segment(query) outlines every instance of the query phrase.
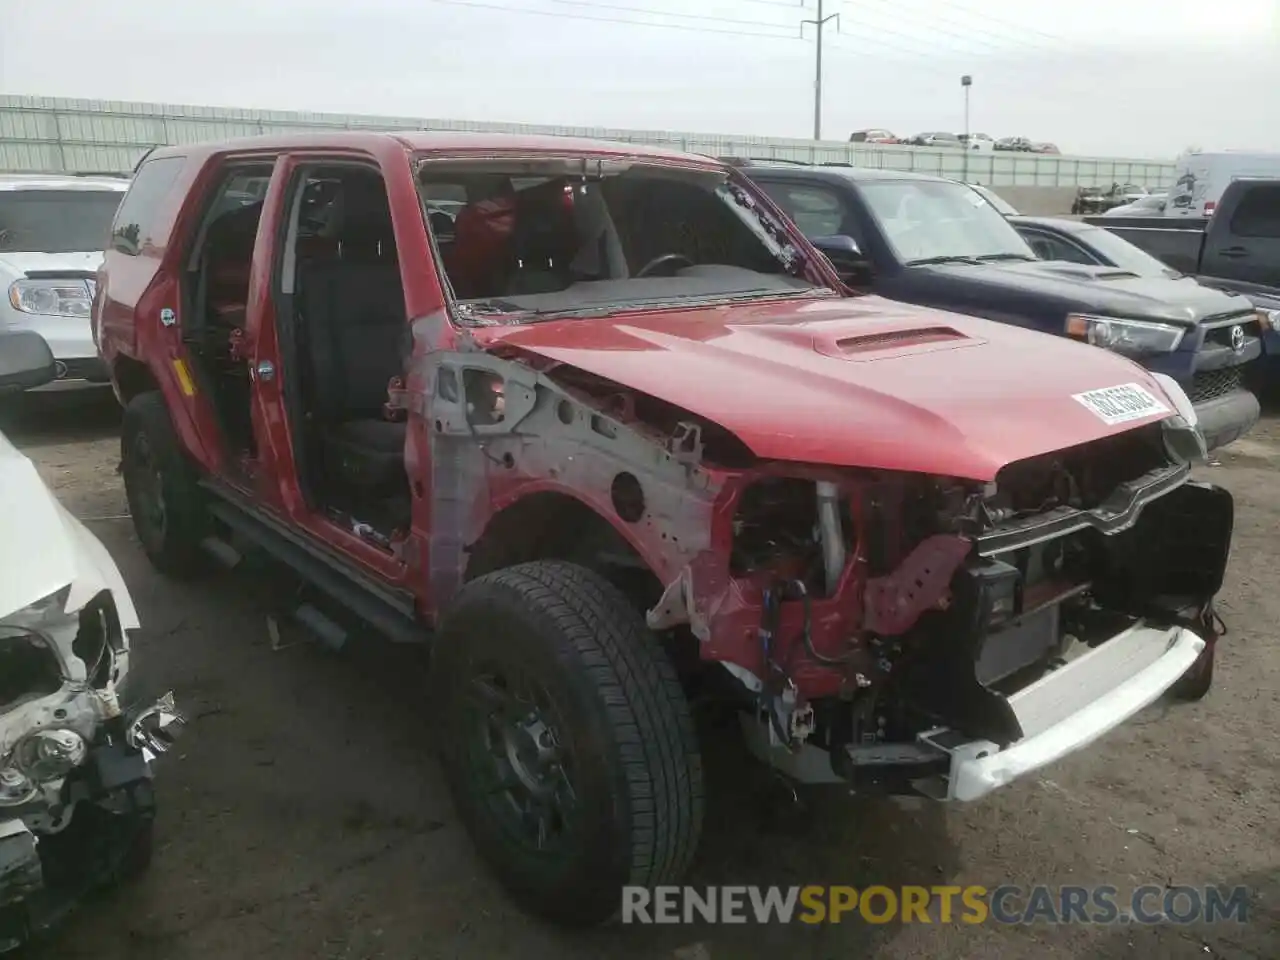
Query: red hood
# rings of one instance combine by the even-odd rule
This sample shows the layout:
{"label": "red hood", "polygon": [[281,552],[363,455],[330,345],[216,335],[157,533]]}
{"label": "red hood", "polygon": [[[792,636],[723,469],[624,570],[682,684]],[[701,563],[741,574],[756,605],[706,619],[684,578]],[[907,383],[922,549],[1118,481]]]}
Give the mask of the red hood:
{"label": "red hood", "polygon": [[1061,338],[980,319],[931,310],[870,296],[836,300],[764,303],[622,316],[611,319],[568,319],[475,331],[480,343],[509,345],[575,367],[665,400],[733,431],[759,458],[918,472],[990,481],[1008,463],[1124,431],[1164,415],[1110,427],[1072,396],[1090,390],[1137,382],[1163,401],[1165,393],[1143,368],[1123,357]]}

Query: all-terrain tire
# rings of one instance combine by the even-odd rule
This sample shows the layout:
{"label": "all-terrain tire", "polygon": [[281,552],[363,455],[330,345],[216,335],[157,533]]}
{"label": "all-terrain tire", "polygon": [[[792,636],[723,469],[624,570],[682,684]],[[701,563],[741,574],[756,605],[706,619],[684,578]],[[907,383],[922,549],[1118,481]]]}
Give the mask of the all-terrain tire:
{"label": "all-terrain tire", "polygon": [[[496,571],[465,584],[445,615],[433,649],[433,699],[440,715],[442,760],[458,812],[481,855],[510,894],[524,909],[555,922],[581,927],[606,922],[619,911],[623,885],[652,886],[679,882],[692,860],[699,840],[703,809],[702,767],[689,707],[668,656],[623,593],[597,573],[563,561],[536,561]],[[556,849],[533,849],[506,825],[492,786],[479,772],[496,751],[478,745],[485,735],[475,733],[494,718],[491,708],[468,709],[478,677],[490,670],[522,673],[546,692],[558,743],[568,744],[573,820]]]}
{"label": "all-terrain tire", "polygon": [[1170,690],[1173,697],[1185,701],[1197,701],[1206,696],[1212,687],[1216,652],[1216,643],[1206,644],[1206,646],[1197,659],[1184,675],[1177,680]]}
{"label": "all-terrain tire", "polygon": [[[201,545],[208,532],[208,516],[205,497],[198,484],[198,475],[193,465],[183,452],[162,395],[153,391],[136,395],[124,408],[121,441],[122,470],[126,494],[136,533],[150,561],[161,572],[176,578],[187,579],[204,572],[210,567],[210,559]],[[160,499],[158,506],[153,501],[157,493]]]}

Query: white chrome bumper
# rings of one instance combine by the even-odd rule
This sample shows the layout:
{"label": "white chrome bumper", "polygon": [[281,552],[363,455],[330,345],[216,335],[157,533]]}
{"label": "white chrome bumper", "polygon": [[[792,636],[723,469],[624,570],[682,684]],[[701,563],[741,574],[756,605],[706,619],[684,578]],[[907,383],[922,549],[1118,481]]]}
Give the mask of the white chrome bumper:
{"label": "white chrome bumper", "polygon": [[1086,746],[1159,698],[1190,668],[1204,648],[1205,640],[1182,628],[1163,629],[1135,626],[1081,655],[1008,698],[1023,729],[1025,737],[1002,750],[992,742],[965,740],[944,727],[920,734],[921,743],[951,756],[950,771],[944,784],[921,785],[922,791],[941,799],[969,802]]}

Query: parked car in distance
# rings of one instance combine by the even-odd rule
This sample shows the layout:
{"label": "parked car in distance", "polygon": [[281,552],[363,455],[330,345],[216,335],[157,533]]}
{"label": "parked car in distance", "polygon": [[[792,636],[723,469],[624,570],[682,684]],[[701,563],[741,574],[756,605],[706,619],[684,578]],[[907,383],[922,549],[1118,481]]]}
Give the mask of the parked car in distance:
{"label": "parked car in distance", "polygon": [[945,132],[931,132],[918,134],[906,142],[911,145],[935,148],[950,148],[963,149],[964,145],[956,134]]}
{"label": "parked car in distance", "polygon": [[[134,603],[115,563],[100,541],[61,505],[34,465],[0,433],[0,487],[6,504],[0,512],[0,656],[4,665],[0,725],[5,754],[0,789],[0,845],[5,883],[0,893],[0,953],[6,953],[47,932],[74,907],[113,882],[140,874],[150,861],[156,800],[152,782],[154,758],[168,749],[182,721],[170,694],[158,701],[141,701],[131,683],[137,665],[131,645],[140,626]],[[45,339],[33,331],[0,331],[0,395],[29,389],[56,377],[55,359]]]}
{"label": "parked car in distance", "polygon": [[[433,644],[426,701],[457,812],[484,859],[522,906],[563,923],[599,923],[618,913],[623,885],[677,884],[697,850],[704,799],[701,756],[685,688],[735,708],[747,746],[764,762],[800,781],[964,801],[977,798],[1090,743],[1168,691],[1190,700],[1209,693],[1220,626],[1213,609],[1231,540],[1231,494],[1189,476],[1204,447],[1193,406],[1175,382],[1108,351],[969,316],[891,302],[847,289],[834,269],[849,239],[824,243],[824,257],[745,175],[758,169],[639,145],[483,133],[322,131],[159,149],[141,164],[114,228],[148,242],[108,249],[95,305],[104,356],[123,404],[122,471],[137,536],[155,566],[175,576],[197,576],[209,555],[234,565],[248,551],[267,551],[315,589],[300,595],[297,615],[336,646],[355,636],[353,619],[394,638]],[[423,201],[458,188],[467,200],[441,238]],[[220,194],[266,181],[263,203],[223,208]]]}
{"label": "parked car in distance", "polygon": [[1175,377],[1196,406],[1198,419],[1211,449],[1238,439],[1253,427],[1261,414],[1257,397],[1242,385],[1249,365],[1262,354],[1257,312],[1249,300],[1194,284],[1182,285],[1168,279],[1117,275],[1115,269],[1042,261],[1010,222],[973,188],[958,181],[888,169],[760,166],[745,170],[811,237],[844,236],[859,252],[847,256],[846,282],[891,299],[992,318],[1118,350],[1149,368]]}
{"label": "parked car in distance", "polygon": [[854,143],[899,144],[899,138],[889,130],[883,129],[858,130],[851,134],[849,140]]}
{"label": "parked car in distance", "polygon": [[1114,183],[1108,188],[1093,186],[1083,186],[1079,188],[1071,211],[1073,215],[1097,215],[1119,206],[1134,203],[1148,196],[1147,190],[1139,185]]}
{"label": "parked car in distance", "polygon": [[1137,217],[1162,215],[1166,208],[1168,197],[1164,194],[1148,194],[1137,196],[1127,202],[1104,211],[1102,215],[1108,217],[1118,217],[1133,216]]}
{"label": "parked car in distance", "polygon": [[1187,218],[1207,217],[1213,215],[1230,183],[1239,179],[1263,179],[1280,177],[1280,153],[1241,151],[1200,151],[1182,154],[1176,162],[1173,187],[1169,190],[1170,198],[1169,205],[1165,212],[1167,216]]}
{"label": "parked car in distance", "polygon": [[983,133],[972,133],[970,134],[961,134],[958,139],[970,149],[984,152],[993,150],[995,141],[988,135]]}
{"label": "parked car in distance", "polygon": [[1028,139],[1024,137],[1005,137],[994,142],[994,150],[1018,152],[1031,152],[1032,148],[1032,142]]}
{"label": "parked car in distance", "polygon": [[1105,217],[1086,218],[1086,222],[1102,226],[1180,272],[1193,276],[1205,285],[1247,296],[1264,313],[1269,325],[1264,341],[1269,375],[1280,362],[1280,179],[1239,179],[1230,183],[1220,194],[1212,217],[1197,219],[1167,216],[1142,218]]}
{"label": "parked car in distance", "polygon": [[102,259],[113,216],[129,184],[121,177],[0,174],[0,313],[0,329],[32,331],[46,340],[56,360],[56,378],[39,389],[47,390],[107,382],[107,375],[94,347],[90,319],[95,273]]}
{"label": "parked car in distance", "polygon": [[1030,148],[1030,152],[1040,154],[1047,154],[1056,155],[1060,154],[1060,150],[1057,145],[1050,142],[1036,142],[1031,144]]}

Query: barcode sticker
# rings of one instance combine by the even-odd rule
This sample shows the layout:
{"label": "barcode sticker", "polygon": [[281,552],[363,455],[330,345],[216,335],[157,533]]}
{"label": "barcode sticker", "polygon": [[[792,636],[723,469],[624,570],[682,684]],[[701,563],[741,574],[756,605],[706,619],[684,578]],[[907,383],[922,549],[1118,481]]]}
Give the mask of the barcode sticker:
{"label": "barcode sticker", "polygon": [[1146,389],[1134,382],[1072,395],[1073,399],[1080,403],[1110,426],[1172,412],[1167,406]]}

